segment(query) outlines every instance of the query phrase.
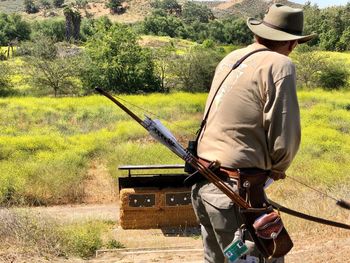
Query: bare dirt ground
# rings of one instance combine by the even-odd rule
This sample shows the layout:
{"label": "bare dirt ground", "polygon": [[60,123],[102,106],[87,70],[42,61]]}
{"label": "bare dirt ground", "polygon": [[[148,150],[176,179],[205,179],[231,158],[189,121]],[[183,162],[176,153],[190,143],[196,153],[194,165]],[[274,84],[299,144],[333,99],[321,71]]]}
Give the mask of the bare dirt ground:
{"label": "bare dirt ground", "polygon": [[[202,246],[200,237],[189,231],[187,233],[176,231],[169,234],[159,229],[137,230],[124,230],[118,225],[119,215],[119,206],[117,202],[98,205],[99,204],[64,206],[58,206],[42,208],[33,208],[33,212],[59,217],[62,220],[74,221],[76,220],[95,219],[112,220],[116,223],[113,233],[114,238],[124,244],[126,249],[109,250],[97,252],[96,257],[88,260],[74,259],[58,259],[54,262],[87,262],[96,263],[103,262],[112,263],[116,262],[125,263],[137,263],[160,262],[179,263],[177,262],[192,263],[197,263],[202,262]],[[295,246],[285,259],[287,263],[319,262],[340,263],[350,262],[350,235],[349,231],[337,229],[326,226],[309,224],[315,228],[309,231],[305,231],[298,233],[294,230],[290,232]],[[33,261],[24,261],[27,262],[35,262]]]}
{"label": "bare dirt ground", "polygon": [[[197,228],[178,231],[173,229],[169,229],[125,230],[119,226],[119,204],[118,197],[115,191],[115,185],[103,163],[97,161],[92,163],[86,183],[84,201],[88,204],[78,205],[70,205],[30,208],[31,212],[57,219],[63,222],[70,222],[96,219],[116,222],[113,232],[114,238],[125,246],[126,249],[98,251],[96,257],[86,260],[69,258],[71,259],[17,258],[15,251],[0,259],[0,262],[70,262],[112,263],[116,262],[125,263],[142,263],[161,262],[176,263],[180,262],[187,263],[196,263],[203,262],[202,257],[203,253],[201,239]],[[322,262],[333,263],[343,263],[350,262],[350,231],[312,223],[281,214],[294,243],[292,251],[286,257],[286,263]],[[338,221],[350,224],[350,212],[341,210],[327,210],[328,206],[319,208],[319,210],[326,211],[328,215],[333,211],[334,218],[341,216]],[[311,212],[315,214],[316,210]]]}

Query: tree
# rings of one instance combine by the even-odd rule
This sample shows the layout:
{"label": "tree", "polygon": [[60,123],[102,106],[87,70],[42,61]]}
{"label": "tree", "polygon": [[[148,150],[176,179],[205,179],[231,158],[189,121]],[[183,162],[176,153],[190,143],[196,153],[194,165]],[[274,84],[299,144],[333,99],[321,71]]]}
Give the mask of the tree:
{"label": "tree", "polygon": [[175,52],[176,50],[173,44],[171,43],[163,47],[159,48],[158,48],[153,51],[153,58],[155,62],[155,67],[157,74],[158,75],[160,79],[161,87],[160,91],[168,93],[170,90],[170,85],[172,85],[167,82],[171,82],[170,72],[170,64],[172,60],[175,56]]}
{"label": "tree", "polygon": [[98,28],[102,28],[100,27],[107,29],[113,24],[107,16],[104,16],[97,19],[84,19],[82,20],[80,33],[81,41],[87,41],[87,39],[91,37],[97,32]]}
{"label": "tree", "polygon": [[173,76],[175,76],[177,82],[175,88],[181,90],[191,92],[206,92],[209,90],[211,83],[215,70],[217,64],[224,55],[212,49],[206,49],[202,47],[196,47],[191,49],[184,55],[180,55],[175,59],[172,60],[171,71]]}
{"label": "tree", "polygon": [[337,44],[337,49],[341,51],[350,50],[350,26],[344,30],[342,35],[338,43]]}
{"label": "tree", "polygon": [[156,0],[151,3],[151,6],[156,9],[161,9],[166,12],[166,13],[171,15],[180,16],[182,12],[182,8],[180,4],[176,1],[178,0],[165,0],[159,1],[161,0]]}
{"label": "tree", "polygon": [[59,55],[57,46],[55,44],[54,40],[43,36],[39,37],[32,42],[27,43],[21,48],[25,50],[26,71],[30,76],[34,86],[41,90],[47,90],[51,89],[55,97],[62,94],[79,94],[79,88],[75,79],[77,78],[79,72],[78,68],[81,64],[77,55]]}
{"label": "tree", "polygon": [[107,8],[110,8],[112,14],[120,14],[124,12],[125,10],[122,3],[123,3],[123,0],[108,0],[107,4],[106,5]]}
{"label": "tree", "polygon": [[246,45],[251,43],[253,38],[253,35],[246,24],[245,20],[244,20],[240,18],[234,19],[236,18],[233,19],[224,21],[224,29],[226,41],[226,43],[238,44],[242,44]]}
{"label": "tree", "polygon": [[305,45],[303,46],[298,46],[297,50],[291,54],[291,56],[296,65],[298,86],[303,86],[307,88],[312,88],[317,86],[319,82],[319,75],[325,68],[326,60],[325,62],[326,57],[317,52],[312,48]]}
{"label": "tree", "polygon": [[213,20],[212,22],[211,20],[208,26],[208,32],[209,38],[222,43],[226,43],[225,33],[224,29],[225,30],[224,24],[219,20]]}
{"label": "tree", "polygon": [[21,16],[17,14],[12,14],[8,15],[3,13],[0,13],[0,46],[7,46],[9,42],[15,39],[18,39],[18,41],[27,40],[30,38],[31,29],[29,23],[23,20]]}
{"label": "tree", "polygon": [[37,6],[34,2],[33,0],[24,0],[25,13],[26,11],[29,14],[31,14],[39,12],[39,8]]}
{"label": "tree", "polygon": [[109,90],[122,93],[152,92],[160,90],[160,83],[159,79],[155,74],[155,68],[150,50],[141,48],[138,43],[138,37],[130,28],[124,25],[114,24],[107,28],[102,25],[98,25],[96,32],[86,43],[86,49],[88,57],[88,65],[82,74],[82,78],[84,86],[91,90],[97,86]]}
{"label": "tree", "polygon": [[76,42],[79,38],[80,32],[81,16],[80,12],[77,10],[73,10],[72,8],[66,7],[64,10],[64,14],[66,21],[66,40],[69,41],[73,38]]}
{"label": "tree", "polygon": [[153,12],[151,16],[146,17],[143,23],[143,30],[146,34],[165,35],[172,37],[177,37],[182,36],[185,34],[185,30],[184,25],[180,19],[176,17],[169,15],[167,15],[164,11],[158,10],[157,10]]}
{"label": "tree", "polygon": [[320,28],[321,22],[322,24],[321,17],[321,11],[317,5],[316,4],[312,5],[311,6],[311,2],[307,2],[304,6],[303,8],[304,14],[304,29],[303,27],[304,34],[308,34],[317,33],[318,35],[318,36],[307,42],[307,45],[312,46],[318,45],[319,42],[319,34],[321,33]]}
{"label": "tree", "polygon": [[182,16],[183,20],[187,23],[191,23],[197,20],[202,23],[208,23],[209,21],[214,19],[214,16],[212,12],[207,6],[195,3],[196,2],[190,2],[190,1],[185,3],[183,7]]}

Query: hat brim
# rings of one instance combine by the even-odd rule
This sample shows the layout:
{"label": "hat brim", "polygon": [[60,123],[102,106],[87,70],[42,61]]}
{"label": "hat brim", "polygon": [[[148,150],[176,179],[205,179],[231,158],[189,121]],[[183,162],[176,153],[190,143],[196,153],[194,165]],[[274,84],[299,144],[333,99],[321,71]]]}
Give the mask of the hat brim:
{"label": "hat brim", "polygon": [[299,44],[305,43],[306,42],[312,39],[317,36],[317,34],[313,34],[307,35],[304,36],[291,34],[268,26],[262,23],[263,22],[254,18],[248,18],[247,20],[247,24],[249,28],[254,34],[258,36],[269,40],[278,41],[288,41],[297,40]]}

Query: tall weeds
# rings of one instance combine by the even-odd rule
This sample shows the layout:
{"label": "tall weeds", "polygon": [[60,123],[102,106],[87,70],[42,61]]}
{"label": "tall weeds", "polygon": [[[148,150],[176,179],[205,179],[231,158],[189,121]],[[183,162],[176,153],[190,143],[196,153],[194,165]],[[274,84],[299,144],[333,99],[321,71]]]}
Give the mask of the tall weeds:
{"label": "tall weeds", "polygon": [[6,261],[10,253],[12,258],[21,257],[21,255],[26,256],[45,258],[49,259],[55,257],[80,256],[78,257],[87,258],[93,256],[95,251],[103,247],[110,247],[112,243],[116,247],[122,247],[122,243],[117,243],[111,236],[109,232],[113,228],[113,223],[104,221],[82,221],[78,223],[67,223],[63,224],[45,214],[40,214],[24,209],[0,209],[0,237],[1,241],[0,248],[0,262],[3,258]]}

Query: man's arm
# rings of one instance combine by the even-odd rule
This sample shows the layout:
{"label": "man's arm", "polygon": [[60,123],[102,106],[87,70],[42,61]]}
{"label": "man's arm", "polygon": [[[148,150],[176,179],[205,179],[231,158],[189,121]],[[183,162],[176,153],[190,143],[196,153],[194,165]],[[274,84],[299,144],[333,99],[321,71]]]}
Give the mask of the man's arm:
{"label": "man's arm", "polygon": [[275,82],[273,87],[269,87],[267,99],[264,110],[264,124],[267,138],[267,142],[272,163],[272,173],[271,177],[275,179],[281,179],[285,177],[285,172],[291,163],[297,152],[300,144],[301,133],[300,126],[300,114],[296,91],[296,85],[295,74],[291,74],[286,76]]}

